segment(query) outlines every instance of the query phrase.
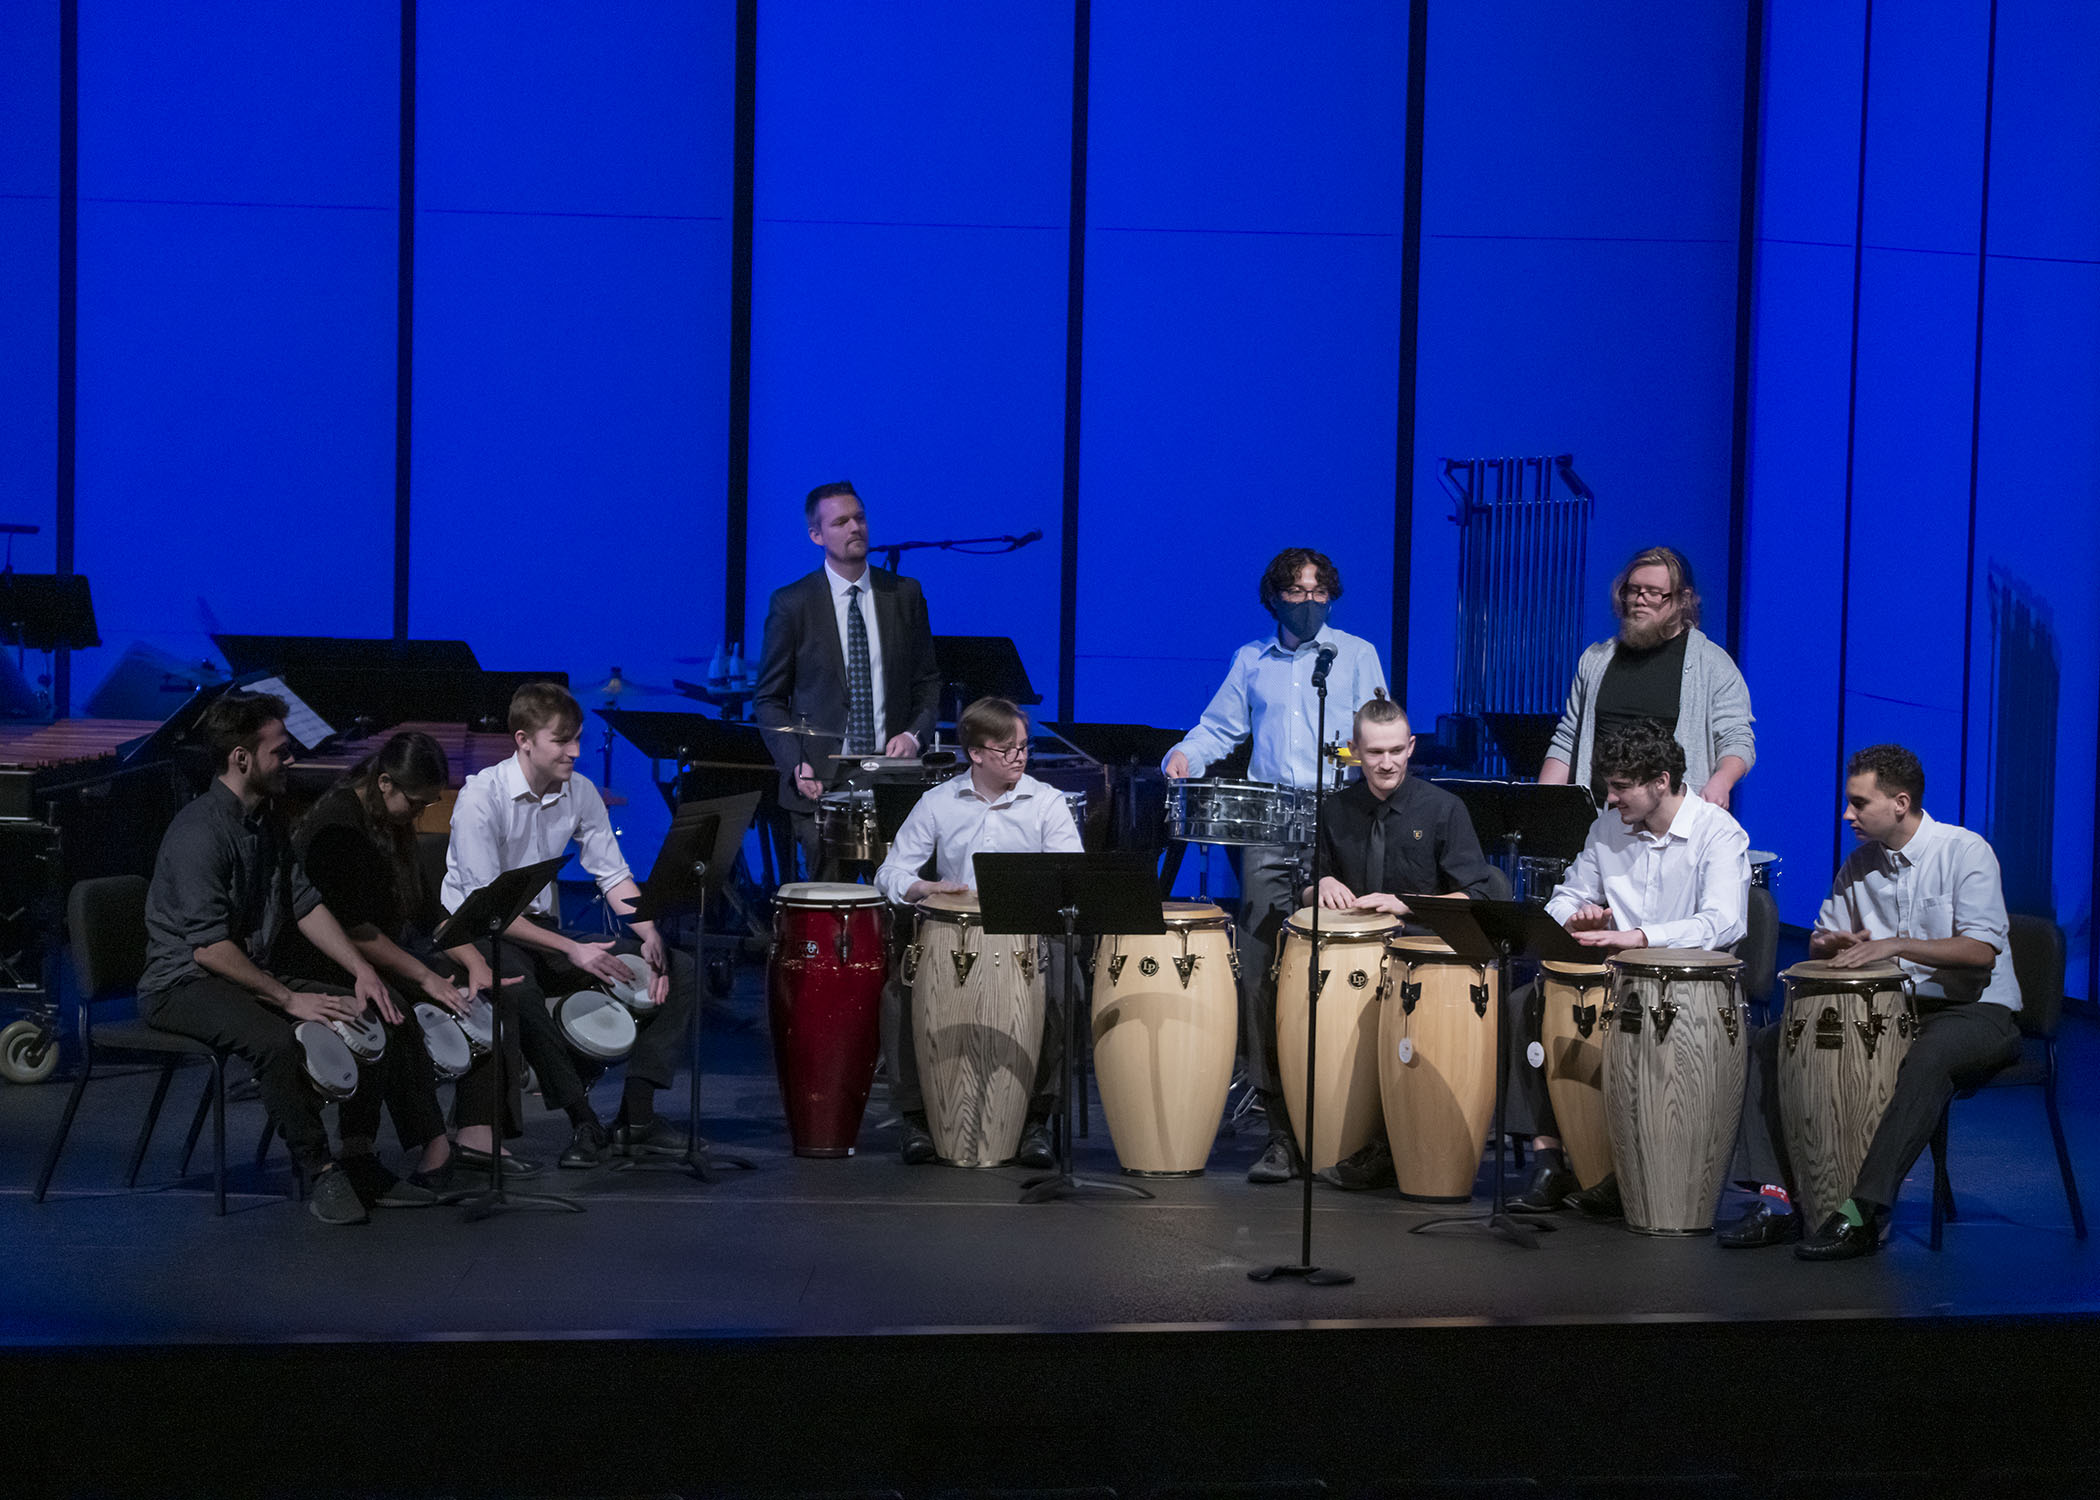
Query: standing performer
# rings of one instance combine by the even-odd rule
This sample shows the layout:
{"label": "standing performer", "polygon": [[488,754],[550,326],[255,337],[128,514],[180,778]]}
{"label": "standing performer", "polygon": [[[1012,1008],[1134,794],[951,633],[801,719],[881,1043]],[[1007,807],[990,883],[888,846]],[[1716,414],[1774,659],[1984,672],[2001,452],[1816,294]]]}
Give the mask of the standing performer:
{"label": "standing performer", "polygon": [[[1026,775],[1028,723],[1020,708],[1005,699],[985,697],[970,704],[956,725],[971,769],[925,792],[902,824],[874,881],[890,902],[910,906],[935,893],[964,894],[976,890],[975,856],[980,853],[1082,852],[1082,840],[1067,803],[1057,789]],[[902,1160],[911,1165],[933,1162],[937,1151],[925,1115],[916,1057],[909,989],[894,978],[884,991],[883,1030],[892,1069],[891,1100],[903,1116]],[[1057,1106],[1064,1047],[1063,996],[1055,986],[1048,994],[1032,1099],[1016,1159],[1026,1166],[1046,1168],[1056,1164],[1047,1122]],[[930,881],[919,874],[930,858],[938,876]]]}
{"label": "standing performer", "polygon": [[1653,547],[1634,555],[1613,584],[1612,604],[1621,625],[1615,638],[1593,644],[1583,652],[1539,779],[1542,784],[1588,784],[1600,803],[1604,798],[1602,771],[1594,764],[1593,747],[1603,733],[1645,718],[1665,724],[1685,751],[1685,784],[1707,801],[1727,809],[1733,788],[1756,760],[1750,700],[1742,675],[1726,652],[1698,629],[1699,600],[1688,561],[1671,547]]}
{"label": "standing performer", "polygon": [[831,735],[844,735],[840,753],[910,758],[920,754],[935,728],[940,682],[923,592],[914,580],[869,566],[866,511],[850,482],[819,485],[804,501],[809,538],[824,551],[824,566],[771,595],[754,700],[754,714],[781,774],[780,803],[788,812],[810,878],[816,878],[820,859],[814,810],[821,794],[819,742],[777,732],[800,721]]}
{"label": "standing performer", "polygon": [[[1749,880],[1748,835],[1723,807],[1688,794],[1685,752],[1663,723],[1637,720],[1608,734],[1598,748],[1597,761],[1608,803],[1592,825],[1583,849],[1548,902],[1546,912],[1603,959],[1614,951],[1640,948],[1729,949],[1746,935]],[[1578,1185],[1562,1154],[1543,1072],[1528,1065],[1527,1050],[1537,1031],[1538,989],[1526,984],[1507,997],[1504,1029],[1508,1060],[1507,1127],[1512,1134],[1532,1134],[1537,1160],[1527,1190],[1509,1204],[1516,1212],[1556,1212]],[[1614,1176],[1575,1196],[1585,1213],[1616,1217],[1620,1198]]]}
{"label": "standing performer", "polygon": [[[1904,1178],[1930,1139],[1954,1091],[1978,1085],[2022,1055],[2016,1013],[2023,1002],[2013,967],[1999,864],[1989,844],[1975,832],[1933,820],[1923,809],[1924,771],[1916,755],[1899,745],[1878,745],[1860,750],[1849,759],[1844,817],[1861,841],[1841,867],[1811,935],[1810,954],[1845,969],[1895,960],[1912,979],[1921,1022],[1848,1199],[1794,1250],[1802,1260],[1843,1260],[1877,1251]],[[1760,1248],[1802,1238],[1803,1224],[1792,1204],[1777,1103],[1779,1022],[1753,1031],[1736,1173],[1739,1184],[1760,1189],[1760,1199],[1717,1242],[1728,1248]]]}
{"label": "standing performer", "polygon": [[[1251,780],[1311,789],[1321,773],[1321,747],[1315,744],[1318,704],[1312,678],[1319,651],[1331,647],[1335,653],[1328,681],[1334,703],[1358,705],[1386,686],[1375,648],[1366,640],[1332,628],[1327,622],[1332,605],[1342,596],[1342,582],[1333,562],[1318,550],[1287,548],[1270,561],[1259,582],[1260,603],[1277,621],[1275,634],[1252,641],[1235,651],[1227,676],[1193,730],[1167,754],[1162,768],[1170,778],[1196,777],[1252,737]],[[1285,844],[1231,850],[1240,886],[1241,1033],[1250,1084],[1259,1096],[1268,1118],[1269,1142],[1247,1176],[1254,1183],[1285,1183],[1302,1170],[1276,1070],[1276,1015],[1270,955],[1296,897],[1295,858],[1303,852]]]}
{"label": "standing performer", "polygon": [[[1327,800],[1322,832],[1322,876],[1317,891],[1318,904],[1330,910],[1370,910],[1406,917],[1406,895],[1455,893],[1479,900],[1492,894],[1492,875],[1463,804],[1451,793],[1407,774],[1415,740],[1404,708],[1380,692],[1355,711],[1352,742],[1364,775]],[[1392,1154],[1381,1122],[1376,1138],[1361,1150],[1320,1173],[1321,1179],[1349,1191],[1390,1186],[1395,1182]]]}
{"label": "standing performer", "polygon": [[[364,1223],[369,1217],[348,1171],[337,1170],[317,1094],[307,1081],[295,1028],[301,1022],[355,1021],[370,1008],[395,1027],[403,1016],[375,970],[344,934],[295,859],[275,800],[284,796],[293,753],[284,721],[288,705],[275,695],[233,692],[208,707],[200,729],[218,773],[203,794],[181,809],[162,838],[146,903],[147,958],[139,986],[139,1013],[151,1025],[236,1052],[251,1063],[263,1102],[311,1186],[309,1211],[328,1224]],[[352,978],[350,990],[275,974],[263,967],[284,926],[292,924]],[[340,1131],[348,1141],[375,1139],[384,1080],[384,1063],[360,1070],[357,1093],[340,1105]],[[384,1200],[389,1206],[433,1202],[435,1194],[398,1182]]]}
{"label": "standing performer", "polygon": [[[655,1093],[671,1085],[685,1052],[688,1016],[697,991],[692,960],[684,953],[670,953],[653,921],[628,921],[629,934],[608,943],[563,932],[559,925],[556,889],[551,883],[504,933],[507,956],[519,960],[525,972],[513,988],[521,1049],[535,1072],[546,1107],[566,1113],[573,1127],[572,1140],[557,1159],[561,1168],[586,1169],[615,1147],[630,1154],[684,1155],[687,1135],[656,1116]],[[441,898],[449,912],[505,871],[562,855],[574,840],[580,860],[614,915],[627,918],[640,894],[621,852],[600,792],[575,769],[583,726],[582,708],[563,686],[545,682],[520,685],[507,713],[516,754],[466,779],[455,805]],[[623,983],[631,977],[617,956],[639,952],[651,972],[648,1013],[635,1017],[639,1036],[628,1058],[621,1107],[610,1135],[590,1105],[587,1087],[546,1001],[602,982]],[[486,939],[474,944],[487,964]]]}

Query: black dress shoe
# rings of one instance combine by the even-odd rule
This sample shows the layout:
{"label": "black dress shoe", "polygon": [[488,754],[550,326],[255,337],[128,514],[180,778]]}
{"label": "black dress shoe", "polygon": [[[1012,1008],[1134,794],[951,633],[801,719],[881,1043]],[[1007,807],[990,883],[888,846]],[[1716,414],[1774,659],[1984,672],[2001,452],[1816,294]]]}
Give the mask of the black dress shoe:
{"label": "black dress shoe", "polygon": [[1524,1191],[1508,1201],[1507,1208],[1512,1212],[1523,1214],[1547,1214],[1559,1212],[1566,1204],[1567,1199],[1579,1189],[1579,1182],[1571,1170],[1548,1162],[1540,1162],[1535,1167]]}
{"label": "black dress shoe", "polygon": [[686,1132],[657,1117],[641,1127],[624,1124],[616,1125],[610,1134],[613,1149],[628,1156],[684,1156],[689,1149],[689,1138]]}
{"label": "black dress shoe", "polygon": [[937,1154],[935,1144],[922,1114],[904,1114],[901,1120],[900,1156],[905,1165],[927,1164],[936,1160]]}
{"label": "black dress shoe", "polygon": [[1775,1212],[1769,1203],[1761,1201],[1747,1210],[1735,1225],[1716,1234],[1716,1243],[1722,1248],[1763,1248],[1799,1240],[1802,1234],[1801,1217],[1798,1211]]}
{"label": "black dress shoe", "polygon": [[1586,1217],[1602,1221],[1623,1219],[1623,1206],[1615,1174],[1610,1174],[1593,1187],[1570,1194],[1565,1201]]}
{"label": "black dress shoe", "polygon": [[[445,1167],[440,1171],[470,1173],[486,1176],[493,1172],[493,1163],[490,1153],[473,1148],[455,1144]],[[516,1156],[506,1152],[503,1159],[503,1170],[506,1178],[524,1178],[536,1175],[544,1170],[543,1165],[536,1161]]]}
{"label": "black dress shoe", "polygon": [[321,1172],[314,1177],[308,1202],[309,1212],[320,1221],[332,1225],[357,1225],[369,1222],[369,1215],[349,1175],[339,1167]]}
{"label": "black dress shoe", "polygon": [[1020,1165],[1040,1169],[1048,1169],[1056,1167],[1056,1158],[1047,1121],[1030,1122],[1021,1137],[1015,1159]]}
{"label": "black dress shoe", "polygon": [[1396,1174],[1389,1146],[1385,1140],[1374,1140],[1357,1152],[1318,1173],[1320,1180],[1345,1191],[1374,1190],[1396,1186]]}
{"label": "black dress shoe", "polygon": [[[598,1165],[603,1159],[609,1147],[609,1138],[603,1126],[594,1120],[576,1126],[571,1141],[558,1157],[558,1165],[565,1169],[587,1169]],[[510,1171],[506,1164],[506,1175]]]}
{"label": "black dress shoe", "polygon": [[1248,1171],[1247,1179],[1250,1183],[1263,1184],[1286,1183],[1301,1175],[1304,1167],[1293,1137],[1286,1133],[1272,1134],[1264,1152]]}
{"label": "black dress shoe", "polygon": [[1865,1223],[1854,1225],[1841,1211],[1830,1214],[1814,1233],[1795,1246],[1794,1253],[1799,1259],[1811,1261],[1838,1261],[1870,1255],[1880,1248],[1881,1232],[1886,1220],[1885,1212],[1864,1208]]}

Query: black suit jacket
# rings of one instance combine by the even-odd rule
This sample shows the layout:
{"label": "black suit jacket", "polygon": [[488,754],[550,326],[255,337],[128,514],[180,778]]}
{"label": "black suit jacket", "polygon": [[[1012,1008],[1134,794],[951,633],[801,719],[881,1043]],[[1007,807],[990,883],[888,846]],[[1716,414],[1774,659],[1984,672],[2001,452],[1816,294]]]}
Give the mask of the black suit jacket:
{"label": "black suit jacket", "polygon": [[[815,728],[845,732],[849,708],[847,671],[831,589],[823,567],[771,595],[754,700],[754,719],[766,729],[790,725],[800,716]],[[876,611],[884,695],[883,743],[900,733],[912,733],[924,745],[930,744],[938,706],[940,680],[923,592],[916,581],[871,566],[864,577]],[[796,764],[837,750],[841,739],[807,743],[793,736],[766,733],[768,748],[782,774],[780,801],[791,810],[806,811],[812,806],[793,785]]]}

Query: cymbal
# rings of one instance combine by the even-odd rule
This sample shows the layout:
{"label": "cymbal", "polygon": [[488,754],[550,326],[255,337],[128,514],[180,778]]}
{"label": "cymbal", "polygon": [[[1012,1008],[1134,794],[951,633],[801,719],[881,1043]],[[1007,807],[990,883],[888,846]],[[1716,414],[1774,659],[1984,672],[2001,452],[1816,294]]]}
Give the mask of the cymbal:
{"label": "cymbal", "polygon": [[640,682],[617,675],[584,690],[584,695],[601,698],[613,698],[632,695],[675,695],[675,690],[669,687]]}
{"label": "cymbal", "polygon": [[805,739],[844,739],[843,732],[820,729],[807,725],[806,721],[786,726],[760,726],[764,732],[779,734]]}

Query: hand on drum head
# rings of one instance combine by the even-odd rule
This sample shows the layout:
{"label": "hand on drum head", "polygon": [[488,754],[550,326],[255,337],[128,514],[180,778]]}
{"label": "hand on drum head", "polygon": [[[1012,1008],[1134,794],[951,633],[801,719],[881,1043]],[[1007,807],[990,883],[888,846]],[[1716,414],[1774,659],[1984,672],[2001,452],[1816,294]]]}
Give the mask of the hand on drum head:
{"label": "hand on drum head", "polygon": [[1638,928],[1627,931],[1608,930],[1584,930],[1574,934],[1577,940],[1586,947],[1605,951],[1648,947],[1648,940],[1643,930]]}
{"label": "hand on drum head", "polygon": [[1863,930],[1847,932],[1818,928],[1810,933],[1809,948],[1811,956],[1817,958],[1828,958],[1869,940],[1869,934]]}
{"label": "hand on drum head", "polygon": [[669,964],[661,934],[652,923],[642,939],[640,955],[649,966],[651,974],[649,989],[649,998],[652,1005],[661,1006],[668,997],[669,977]]}
{"label": "hand on drum head", "polygon": [[569,956],[575,966],[597,979],[610,983],[628,983],[632,978],[631,973],[613,952],[610,943],[575,943]]}
{"label": "hand on drum head", "polygon": [[1605,930],[1611,928],[1611,913],[1607,907],[1593,903],[1582,906],[1568,916],[1562,924],[1567,931],[1578,935],[1585,932]]}
{"label": "hand on drum head", "polygon": [[955,882],[917,880],[905,890],[905,898],[908,903],[915,903],[930,895],[938,894],[955,895],[968,895],[971,888],[966,885]]}
{"label": "hand on drum head", "polygon": [[1358,899],[1349,888],[1335,877],[1325,876],[1320,881],[1318,891],[1318,903],[1322,908],[1330,910],[1344,910],[1354,908]]}
{"label": "hand on drum head", "polygon": [[394,1002],[391,991],[375,970],[367,967],[354,978],[353,985],[356,1000],[355,1015],[362,1015],[367,1008],[374,1009],[387,1024],[401,1025],[405,1017]]}
{"label": "hand on drum head", "polygon": [[795,776],[795,786],[802,796],[811,801],[816,801],[821,797],[823,789],[810,765],[805,762],[797,766]]}
{"label": "hand on drum head", "polygon": [[427,974],[419,986],[422,993],[434,1004],[455,1015],[465,1015],[470,1007],[471,992],[438,974],[432,972]]}
{"label": "hand on drum head", "polygon": [[301,991],[291,991],[283,1008],[295,1021],[355,1021],[365,1010],[364,1004],[353,996]]}
{"label": "hand on drum head", "polygon": [[1846,935],[1850,941],[1835,951],[1829,960],[1833,967],[1852,968],[1900,959],[1904,945],[1901,939],[1871,939],[1863,932]]}
{"label": "hand on drum head", "polygon": [[1358,897],[1353,903],[1353,909],[1378,912],[1399,917],[1408,916],[1409,907],[1397,896],[1383,891]]}
{"label": "hand on drum head", "polygon": [[1177,749],[1170,753],[1163,765],[1164,775],[1174,779],[1186,779],[1191,775],[1188,759],[1185,753]]}

